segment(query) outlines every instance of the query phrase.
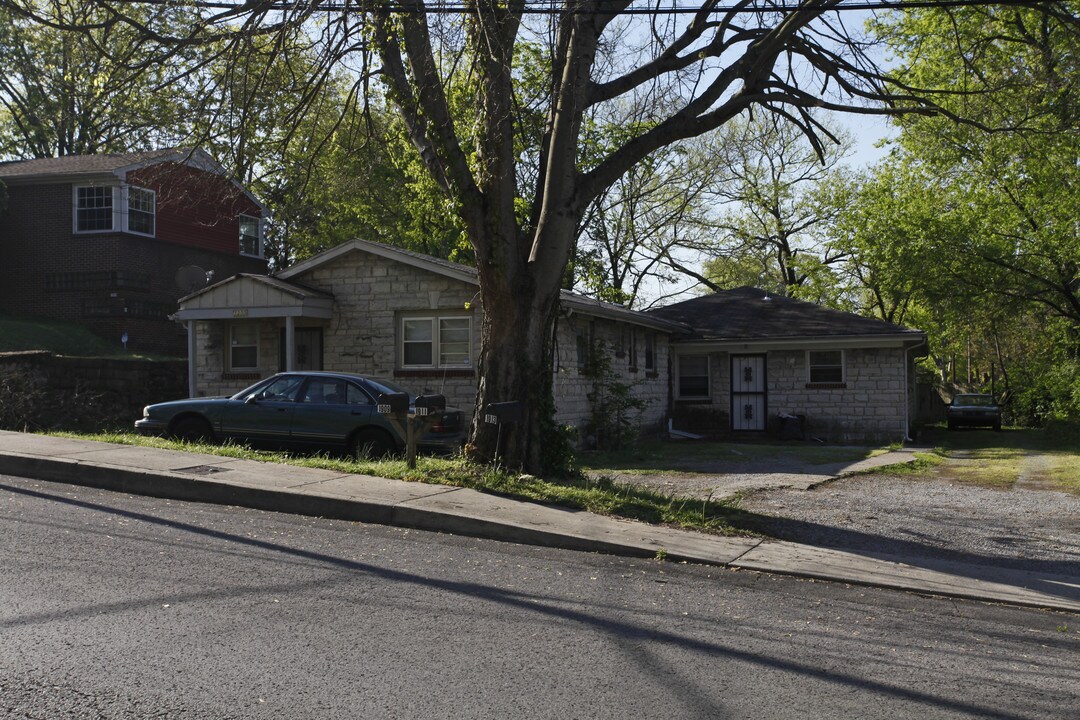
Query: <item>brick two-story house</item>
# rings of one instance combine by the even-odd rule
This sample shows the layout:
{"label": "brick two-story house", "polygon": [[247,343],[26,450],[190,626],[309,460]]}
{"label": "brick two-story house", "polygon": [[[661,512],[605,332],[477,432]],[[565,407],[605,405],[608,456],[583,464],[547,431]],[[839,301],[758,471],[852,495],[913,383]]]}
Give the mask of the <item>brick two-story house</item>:
{"label": "brick two-story house", "polygon": [[148,152],[77,156],[0,163],[0,193],[6,193],[6,210],[0,208],[0,312],[13,315],[49,318],[80,323],[119,345],[125,337],[129,348],[183,355],[185,346],[184,329],[170,318],[178,299],[208,282],[240,273],[264,273],[267,268],[263,246],[263,226],[267,216],[265,208],[206,153],[197,149],[169,149]]}

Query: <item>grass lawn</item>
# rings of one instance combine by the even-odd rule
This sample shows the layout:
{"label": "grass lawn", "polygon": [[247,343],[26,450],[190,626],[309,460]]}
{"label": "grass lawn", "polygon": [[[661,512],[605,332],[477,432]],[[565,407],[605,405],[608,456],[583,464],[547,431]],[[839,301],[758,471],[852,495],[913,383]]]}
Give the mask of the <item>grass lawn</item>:
{"label": "grass lawn", "polygon": [[1006,490],[1021,485],[1035,486],[1080,494],[1080,443],[1075,428],[1051,428],[1045,429],[1029,429],[1007,428],[1001,433],[979,429],[964,429],[950,432],[940,428],[929,428],[923,436],[926,441],[934,445],[938,461],[922,465],[921,471],[944,479],[991,488]]}
{"label": "grass lawn", "polygon": [[583,468],[591,474],[617,473],[623,475],[642,475],[680,472],[722,471],[723,465],[787,465],[797,463],[803,465],[820,465],[841,462],[854,462],[887,452],[889,448],[877,448],[853,446],[830,446],[801,443],[777,444],[725,443],[688,441],[643,441],[630,448],[616,452],[579,453],[578,459]]}
{"label": "grass lawn", "polygon": [[50,320],[0,315],[0,352],[39,350],[51,351],[57,355],[128,359],[173,359],[158,355],[128,351],[123,348],[118,338],[111,342],[93,333],[82,325]]}
{"label": "grass lawn", "polygon": [[328,469],[343,473],[372,475],[387,478],[471,488],[504,496],[586,510],[601,514],[728,535],[754,534],[756,515],[741,510],[732,503],[721,501],[705,502],[673,497],[643,489],[618,485],[605,478],[593,479],[584,474],[564,479],[545,479],[472,463],[462,458],[419,457],[416,470],[409,470],[404,460],[394,459],[358,462],[344,457],[300,455],[256,450],[241,445],[189,444],[162,438],[148,437],[126,432],[89,434],[54,433],[61,436],[114,443],[197,452],[222,456]]}

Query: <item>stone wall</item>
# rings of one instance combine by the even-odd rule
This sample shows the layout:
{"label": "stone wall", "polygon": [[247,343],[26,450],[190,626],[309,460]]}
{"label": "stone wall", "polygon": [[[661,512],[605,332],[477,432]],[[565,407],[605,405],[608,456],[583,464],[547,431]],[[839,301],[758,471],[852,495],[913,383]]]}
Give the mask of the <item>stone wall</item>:
{"label": "stone wall", "polygon": [[905,372],[905,353],[903,349],[849,349],[844,351],[845,382],[834,385],[808,383],[807,357],[805,351],[775,351],[768,354],[769,410],[770,417],[781,413],[807,416],[807,434],[835,443],[874,443],[900,441],[907,435],[906,418],[907,394]]}
{"label": "stone wall", "polygon": [[[669,355],[669,338],[666,334],[614,321],[576,313],[569,316],[561,316],[557,330],[557,361],[554,380],[554,392],[556,399],[556,423],[577,427],[579,436],[587,441],[587,429],[591,416],[589,394],[593,392],[594,380],[586,375],[583,360],[579,355],[578,336],[604,354],[616,376],[615,382],[630,384],[632,396],[646,403],[636,422],[644,429],[655,428],[665,421],[668,411],[669,384],[668,379]],[[654,368],[645,369],[645,339],[651,334],[655,345]],[[631,343],[636,343],[636,353],[631,351]]]}
{"label": "stone wall", "polygon": [[[907,436],[908,407],[915,399],[910,395],[905,372],[906,352],[899,348],[844,349],[844,383],[814,384],[809,382],[806,350],[774,350],[767,353],[766,368],[767,388],[766,409],[770,430],[774,429],[778,413],[805,416],[805,435],[833,443],[881,443],[901,441]],[[710,400],[702,402],[676,401],[673,415],[677,428],[717,438],[730,437],[730,354],[726,352],[710,353]]]}
{"label": "stone wall", "polygon": [[[0,353],[0,402],[4,403],[7,423],[14,429],[67,429],[92,430],[115,428],[130,430],[135,420],[142,416],[142,408],[148,404],[187,397],[187,363],[183,361],[161,362],[138,360],[63,357],[43,351]],[[27,399],[24,408],[15,411],[12,406]],[[4,392],[17,392],[20,397],[3,397]]]}

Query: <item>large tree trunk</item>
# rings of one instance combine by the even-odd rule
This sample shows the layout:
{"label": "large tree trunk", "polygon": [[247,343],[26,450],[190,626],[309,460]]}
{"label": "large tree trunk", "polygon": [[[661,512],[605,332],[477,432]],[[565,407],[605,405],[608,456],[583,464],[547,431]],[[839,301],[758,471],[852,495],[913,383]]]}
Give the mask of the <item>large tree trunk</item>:
{"label": "large tree trunk", "polygon": [[[514,285],[508,284],[501,273],[493,273],[494,277],[482,282],[481,299],[484,308],[481,341],[482,345],[478,366],[479,380],[470,446],[472,456],[484,461],[496,460],[513,468],[537,472],[545,466],[542,450],[544,430],[551,427],[554,335],[555,320],[558,309],[558,288],[539,288],[526,277]],[[499,426],[485,422],[486,409],[491,403],[522,401],[525,415],[524,422]]]}

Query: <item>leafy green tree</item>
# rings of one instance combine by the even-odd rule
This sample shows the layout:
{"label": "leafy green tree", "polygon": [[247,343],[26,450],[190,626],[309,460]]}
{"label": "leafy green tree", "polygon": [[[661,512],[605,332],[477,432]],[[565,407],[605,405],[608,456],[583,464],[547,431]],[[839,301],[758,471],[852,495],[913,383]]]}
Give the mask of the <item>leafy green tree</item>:
{"label": "leafy green tree", "polygon": [[[197,75],[189,74],[196,65],[188,53],[177,51],[169,68],[153,63],[154,53],[134,25],[110,23],[108,12],[89,3],[55,2],[35,4],[46,23],[35,22],[5,3],[0,3],[0,126],[0,157],[21,159],[151,149],[172,144],[183,134],[189,97],[197,96]],[[179,26],[194,15],[178,7],[139,6],[131,8],[133,22],[159,24],[165,32]]]}
{"label": "leafy green tree", "polygon": [[[552,419],[552,348],[560,290],[588,205],[632,169],[663,148],[719,129],[749,110],[780,116],[798,127],[821,152],[827,135],[810,111],[817,108],[878,113],[937,111],[936,106],[911,85],[900,84],[874,64],[863,43],[836,14],[840,0],[804,0],[796,13],[779,4],[751,8],[702,1],[694,12],[632,14],[630,1],[563,2],[534,13],[534,4],[478,0],[452,12],[414,0],[365,7],[363,13],[317,2],[207,6],[202,21],[172,36],[131,20],[132,2],[93,0],[115,19],[176,50],[221,44],[234,61],[249,51],[252,36],[281,36],[302,27],[318,43],[323,68],[351,64],[362,79],[377,71],[427,172],[450,202],[474,251],[484,309],[477,406],[504,400],[524,400],[529,416],[504,439],[508,461],[540,470],[544,440]],[[646,104],[649,115],[605,154],[587,158],[582,142],[585,120],[617,117],[622,103]],[[532,84],[519,63],[521,42],[540,44],[547,71]],[[478,458],[493,458],[496,435],[477,412],[470,444]],[[538,112],[545,119],[534,151],[524,149],[522,139],[535,131]],[[0,0],[0,4],[34,14],[31,0]],[[618,56],[602,55],[599,49],[615,41],[622,46]],[[460,115],[464,97],[476,112]]]}
{"label": "leafy green tree", "polygon": [[844,253],[831,246],[825,230],[845,204],[834,189],[840,185],[829,182],[847,152],[851,141],[837,131],[824,130],[837,141],[815,148],[798,128],[780,118],[768,116],[731,123],[725,130],[719,171],[708,193],[724,209],[714,221],[704,278],[715,289],[746,285],[758,286],[782,295],[820,296],[823,288],[833,284],[828,268],[844,258]]}
{"label": "leafy green tree", "polygon": [[[939,102],[953,114],[978,119],[978,124],[957,124],[938,117],[907,116],[896,121],[902,132],[892,160],[878,175],[873,200],[865,192],[859,202],[862,219],[860,266],[875,268],[881,285],[914,299],[932,322],[935,354],[944,378],[979,383],[991,365],[1017,398],[1017,416],[1035,421],[1052,415],[1080,417],[1080,405],[1069,400],[1080,395],[1080,378],[1063,385],[1049,380],[1069,376],[1080,352],[1080,244],[1075,210],[1080,199],[1080,3],[1054,3],[1050,11],[1023,6],[926,9],[890,16],[876,27],[898,53],[901,76],[915,84],[927,83],[944,89]],[[873,209],[892,203],[898,210],[880,215],[876,250],[871,250]],[[954,51],[958,37],[969,50],[960,57]],[[884,271],[891,262],[899,271],[890,278]]]}
{"label": "leafy green tree", "polygon": [[[1080,327],[1080,244],[1075,212],[1080,196],[1080,3],[1055,3],[1056,15],[1024,7],[968,7],[943,10],[921,10],[897,16],[878,29],[899,52],[904,64],[901,73],[913,83],[930,83],[950,90],[941,102],[958,114],[975,118],[995,132],[931,117],[909,117],[899,122],[901,128],[900,149],[906,163],[936,188],[938,213],[948,214],[963,231],[948,236],[949,246],[937,259],[963,259],[950,264],[954,285],[965,292],[999,294],[1033,304]],[[971,51],[962,58],[951,52],[954,32],[970,39]],[[992,97],[975,91],[992,89]]]}

